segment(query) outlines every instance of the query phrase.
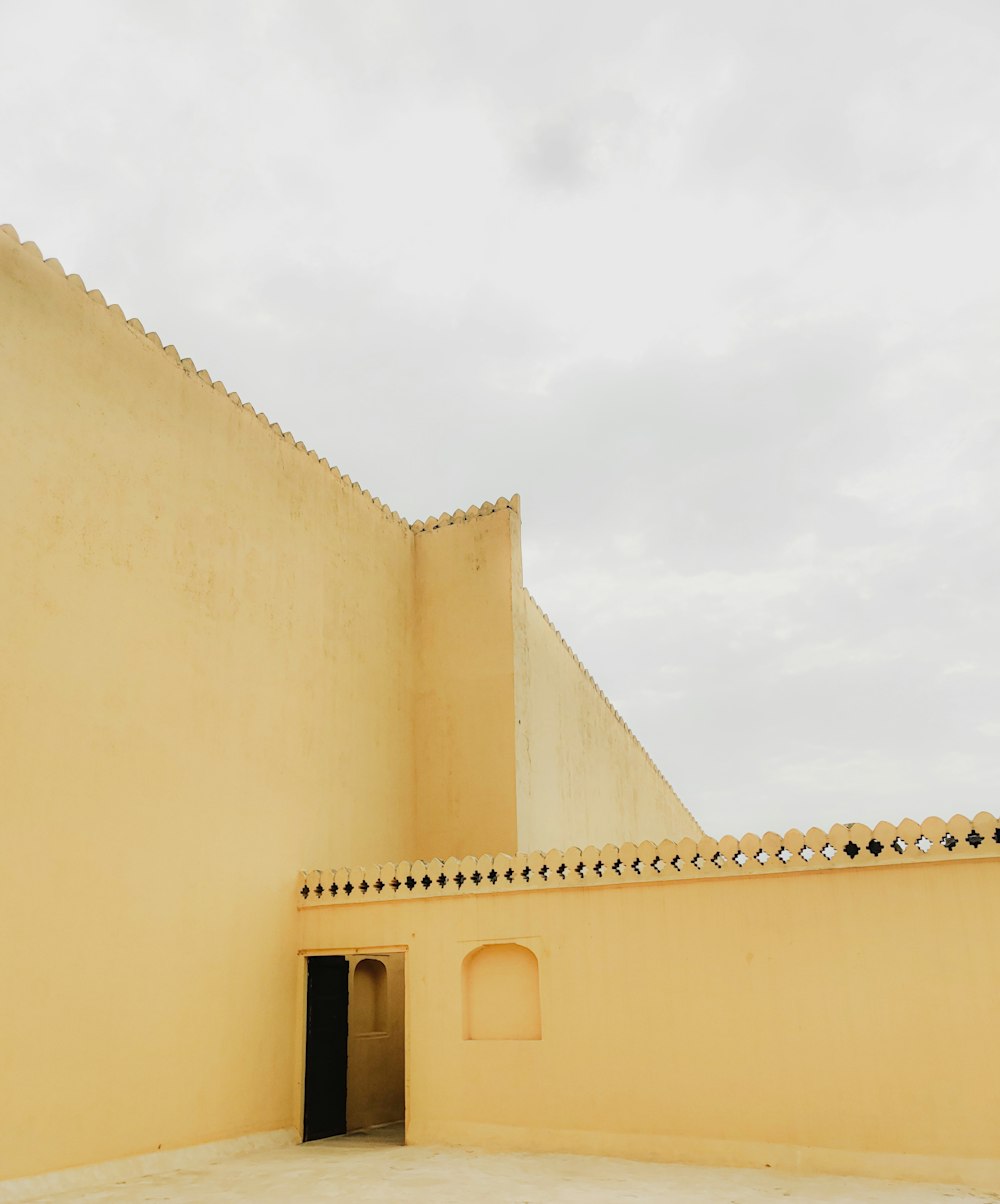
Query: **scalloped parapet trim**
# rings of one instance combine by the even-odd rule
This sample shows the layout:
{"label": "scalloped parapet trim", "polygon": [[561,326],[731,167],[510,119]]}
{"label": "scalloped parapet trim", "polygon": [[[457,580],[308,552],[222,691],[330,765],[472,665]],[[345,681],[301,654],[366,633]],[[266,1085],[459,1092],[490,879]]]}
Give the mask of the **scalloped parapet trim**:
{"label": "scalloped parapet trim", "polygon": [[605,705],[648,763],[658,777],[667,786],[682,809],[700,832],[701,826],[679,796],[654,760],[629,726],[611,702],[583,663],[549,616],[540,606],[528,590],[524,589],[527,600],[535,609],[556,636]]}
{"label": "scalloped parapet trim", "polygon": [[447,513],[410,524],[410,529],[416,533],[421,533],[436,530],[443,527],[457,525],[504,510],[512,510],[515,514],[520,515],[520,496],[515,493],[508,499],[502,496],[495,502],[484,501],[480,506],[473,506],[466,510],[459,509],[451,513]]}
{"label": "scalloped parapet trim", "polygon": [[746,878],[761,874],[811,873],[945,861],[1000,858],[1000,818],[983,811],[970,819],[957,814],[947,821],[931,816],[920,822],[906,819],[896,826],[882,821],[873,829],[857,824],[772,833],[672,841],[631,843],[517,854],[475,856],[301,872],[298,885],[299,906],[337,905],[525,891]]}
{"label": "scalloped parapet trim", "polygon": [[147,332],[139,318],[128,319],[119,305],[109,303],[98,289],[88,290],[80,275],[66,273],[58,259],[45,258],[35,242],[21,241],[16,229],[11,224],[1,224],[0,232],[12,240],[26,252],[40,261],[56,275],[113,314],[136,335],[143,337],[185,373],[200,380],[207,387],[241,409],[248,417],[256,420],[269,429],[279,438],[330,472],[344,488],[352,490],[369,501],[388,518],[408,529],[410,525],[407,520],[348,476],[295,438],[293,434],[241,399],[238,393],[228,391],[222,381],[214,379],[205,369],[199,370],[190,358],[183,358],[173,345],[165,346],[156,332]]}

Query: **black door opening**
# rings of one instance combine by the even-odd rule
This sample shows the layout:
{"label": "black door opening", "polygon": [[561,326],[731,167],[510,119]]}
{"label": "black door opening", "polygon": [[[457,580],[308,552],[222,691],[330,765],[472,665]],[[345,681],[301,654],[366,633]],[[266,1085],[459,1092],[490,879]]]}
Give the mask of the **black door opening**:
{"label": "black door opening", "polygon": [[303,1141],[309,1141],[346,1133],[347,1126],[348,960],[342,956],[321,956],[307,958],[307,1001]]}

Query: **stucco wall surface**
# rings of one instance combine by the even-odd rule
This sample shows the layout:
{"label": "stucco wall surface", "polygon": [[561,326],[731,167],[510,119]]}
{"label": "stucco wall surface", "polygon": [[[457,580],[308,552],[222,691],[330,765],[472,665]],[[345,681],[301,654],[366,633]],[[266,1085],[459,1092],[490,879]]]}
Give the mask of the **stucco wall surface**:
{"label": "stucco wall surface", "polygon": [[[302,949],[313,953],[337,946],[407,945],[408,1141],[587,1153],[995,1186],[1000,1179],[1000,1049],[995,1040],[995,1005],[1000,993],[1000,860],[984,846],[979,860],[898,865],[616,885],[304,907],[300,912]],[[485,942],[521,943],[539,958],[541,1040],[463,1040],[462,968],[467,955]]]}
{"label": "stucco wall surface", "polygon": [[701,828],[532,597],[523,588],[515,593],[516,649],[518,849],[524,851],[562,847],[572,842],[592,845],[701,835]]}
{"label": "stucco wall surface", "polygon": [[318,855],[407,853],[413,842],[413,533],[320,463],[171,359],[152,341],[0,232],[0,713],[0,914],[0,1026],[4,1108],[0,1136],[0,1178],[285,1127],[291,1122],[295,1016],[294,919],[286,905],[289,874]]}
{"label": "stucco wall surface", "polygon": [[520,525],[517,510],[505,505],[491,513],[421,531],[415,537],[416,604],[418,644],[415,746],[418,809],[416,838],[409,855],[430,858],[516,847],[517,815],[515,774],[514,657],[512,581],[520,588]]}
{"label": "stucco wall surface", "polygon": [[[0,1179],[287,1129],[296,1120],[299,998],[288,882],[299,868],[515,849],[528,812],[544,811],[530,838],[551,829],[567,840],[579,830],[543,793],[574,788],[577,778],[553,771],[520,791],[517,683],[521,580],[517,499],[410,525],[159,340],[7,228],[0,227],[0,850],[0,958],[5,984],[0,994]],[[561,672],[536,657],[531,679],[541,723]]]}

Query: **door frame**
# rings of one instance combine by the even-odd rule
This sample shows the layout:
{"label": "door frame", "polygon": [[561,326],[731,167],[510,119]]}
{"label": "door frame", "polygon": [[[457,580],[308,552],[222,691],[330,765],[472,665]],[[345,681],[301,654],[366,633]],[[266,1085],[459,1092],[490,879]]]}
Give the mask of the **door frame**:
{"label": "door frame", "polygon": [[297,950],[295,1022],[295,1075],[293,1103],[293,1126],[297,1132],[299,1143],[303,1141],[304,1125],[308,957],[341,956],[346,957],[387,954],[402,954],[404,958],[403,966],[404,1012],[404,1142],[408,1138],[410,1115],[410,994],[407,975],[409,946],[404,944],[373,945],[306,948]]}

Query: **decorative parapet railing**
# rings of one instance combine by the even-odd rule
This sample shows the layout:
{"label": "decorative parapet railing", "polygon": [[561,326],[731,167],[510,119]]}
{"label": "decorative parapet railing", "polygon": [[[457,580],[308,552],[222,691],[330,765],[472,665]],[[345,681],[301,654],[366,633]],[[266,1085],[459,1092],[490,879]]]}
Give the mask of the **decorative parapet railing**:
{"label": "decorative parapet railing", "polygon": [[906,820],[896,826],[881,822],[873,830],[858,824],[758,836],[689,839],[555,850],[525,854],[436,859],[301,873],[298,890],[303,907],[525,891],[746,877],[761,874],[782,874],[1000,857],[1000,818],[982,811],[972,819],[957,815],[946,821],[932,816],[921,822]]}

